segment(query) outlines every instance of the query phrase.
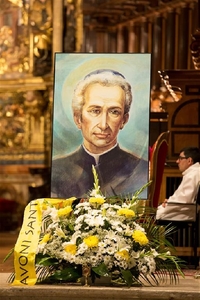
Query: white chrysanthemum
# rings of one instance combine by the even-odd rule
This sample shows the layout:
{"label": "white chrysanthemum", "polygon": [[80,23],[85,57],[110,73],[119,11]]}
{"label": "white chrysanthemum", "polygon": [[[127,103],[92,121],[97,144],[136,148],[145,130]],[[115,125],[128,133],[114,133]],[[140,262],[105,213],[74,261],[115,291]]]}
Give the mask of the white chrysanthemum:
{"label": "white chrysanthemum", "polygon": [[147,260],[148,262],[149,272],[151,273],[155,272],[156,268],[156,264],[154,258],[153,257],[149,257]]}
{"label": "white chrysanthemum", "polygon": [[147,274],[148,270],[147,266],[145,265],[139,265],[139,268],[138,268],[141,273],[146,274]]}
{"label": "white chrysanthemum", "polygon": [[106,250],[105,254],[106,253],[109,255],[113,255],[114,254],[116,250],[115,247],[107,247]]}
{"label": "white chrysanthemum", "polygon": [[134,230],[139,230],[143,232],[145,232],[145,229],[138,224],[134,222]]}
{"label": "white chrysanthemum", "polygon": [[111,263],[111,256],[107,255],[104,255],[104,259],[103,259],[105,264],[108,265]]}
{"label": "white chrysanthemum", "polygon": [[118,262],[118,266],[123,269],[127,269],[128,266],[126,261],[124,260],[122,260]]}
{"label": "white chrysanthemum", "polygon": [[99,251],[96,256],[97,260],[102,261],[104,260],[103,256],[101,251]]}
{"label": "white chrysanthemum", "polygon": [[93,226],[97,227],[105,225],[104,224],[104,218],[101,216],[93,216],[85,218],[85,222],[89,225],[88,226],[92,227]]}
{"label": "white chrysanthemum", "polygon": [[102,248],[103,250],[105,248],[107,244],[103,241],[100,241],[98,245],[99,249],[100,252]]}
{"label": "white chrysanthemum", "polygon": [[42,243],[44,244],[38,244],[36,252],[36,254],[39,253],[43,253],[44,249],[46,245],[47,244]]}
{"label": "white chrysanthemum", "polygon": [[92,266],[96,266],[98,262],[98,258],[96,256],[92,256],[91,255],[90,260]]}
{"label": "white chrysanthemum", "polygon": [[75,221],[75,225],[78,224],[82,223],[84,221],[85,217],[85,215],[80,215],[80,217],[79,215]]}
{"label": "white chrysanthemum", "polygon": [[83,252],[87,252],[85,251],[89,248],[88,247],[85,243],[82,243],[78,246],[77,255],[81,255],[85,253]]}

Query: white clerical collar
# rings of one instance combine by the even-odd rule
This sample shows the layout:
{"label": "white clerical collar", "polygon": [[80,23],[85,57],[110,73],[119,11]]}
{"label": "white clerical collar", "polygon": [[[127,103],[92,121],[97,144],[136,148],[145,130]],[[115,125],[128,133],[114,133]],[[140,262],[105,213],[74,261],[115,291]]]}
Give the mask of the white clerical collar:
{"label": "white clerical collar", "polygon": [[117,142],[113,147],[99,154],[96,154],[92,153],[86,149],[84,145],[82,145],[84,149],[90,156],[94,157],[96,165],[97,165],[99,161],[99,157],[104,154],[109,152],[114,149],[117,145]]}

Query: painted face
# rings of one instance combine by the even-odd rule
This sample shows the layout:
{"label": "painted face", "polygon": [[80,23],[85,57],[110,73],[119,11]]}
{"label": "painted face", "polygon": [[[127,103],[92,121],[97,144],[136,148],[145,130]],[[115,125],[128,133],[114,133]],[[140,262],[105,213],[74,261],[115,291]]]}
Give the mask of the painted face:
{"label": "painted face", "polygon": [[185,152],[181,152],[179,155],[179,156],[176,162],[178,165],[180,171],[183,172],[193,164],[192,158],[190,157],[186,157],[184,153]]}
{"label": "painted face", "polygon": [[127,123],[129,115],[127,114],[124,115],[125,101],[125,94],[121,87],[117,86],[103,86],[98,83],[94,83],[89,86],[86,90],[84,96],[84,103],[81,116],[74,116],[75,121],[79,129],[81,129],[84,140],[84,145],[88,151],[93,152],[91,153],[99,154],[110,149],[115,145],[117,141],[117,137],[119,130],[123,128],[125,123]]}

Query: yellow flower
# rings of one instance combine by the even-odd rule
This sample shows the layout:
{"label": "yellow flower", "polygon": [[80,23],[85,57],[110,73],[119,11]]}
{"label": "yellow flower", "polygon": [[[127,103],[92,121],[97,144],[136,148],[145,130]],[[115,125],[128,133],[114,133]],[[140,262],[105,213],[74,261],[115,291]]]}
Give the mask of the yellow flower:
{"label": "yellow flower", "polygon": [[100,197],[93,197],[89,198],[89,203],[93,204],[97,203],[95,204],[103,204],[105,202],[104,198]]}
{"label": "yellow flower", "polygon": [[64,249],[65,249],[66,252],[71,254],[74,255],[76,254],[77,246],[74,244],[70,244],[66,245]]}
{"label": "yellow flower", "polygon": [[67,199],[64,201],[64,206],[71,206],[73,202],[77,199],[76,197],[72,197]]}
{"label": "yellow flower", "polygon": [[95,236],[90,236],[86,238],[84,238],[84,242],[89,248],[96,247],[97,246],[99,241],[97,237]]}
{"label": "yellow flower", "polygon": [[48,233],[47,235],[46,233],[40,242],[40,244],[47,243],[48,242],[50,238],[50,234]]}
{"label": "yellow flower", "polygon": [[132,235],[132,239],[133,238],[136,243],[137,241],[140,245],[144,245],[148,244],[149,241],[144,232],[143,232],[139,230],[135,230]]}
{"label": "yellow flower", "polygon": [[64,216],[69,216],[72,210],[72,207],[71,206],[67,206],[64,208],[62,208],[58,210],[58,215],[59,217]]}
{"label": "yellow flower", "polygon": [[47,204],[48,203],[42,203],[42,210],[47,210],[47,206],[48,208]]}
{"label": "yellow flower", "polygon": [[54,207],[58,209],[59,209],[63,208],[67,206],[71,206],[71,204],[78,198],[74,197],[72,197],[67,199],[62,198],[64,199],[54,198],[45,198],[43,205],[44,209],[46,209],[46,206]]}
{"label": "yellow flower", "polygon": [[118,215],[123,215],[127,217],[128,218],[134,217],[135,216],[135,212],[133,210],[125,208],[120,208],[117,212]]}
{"label": "yellow flower", "polygon": [[127,261],[129,260],[129,255],[128,251],[124,249],[125,250],[121,250],[117,252],[117,254]]}
{"label": "yellow flower", "polygon": [[55,198],[53,198],[47,199],[49,198],[45,199],[45,203],[49,206],[52,207],[61,208],[62,206],[62,202],[63,204],[64,198],[63,200]]}

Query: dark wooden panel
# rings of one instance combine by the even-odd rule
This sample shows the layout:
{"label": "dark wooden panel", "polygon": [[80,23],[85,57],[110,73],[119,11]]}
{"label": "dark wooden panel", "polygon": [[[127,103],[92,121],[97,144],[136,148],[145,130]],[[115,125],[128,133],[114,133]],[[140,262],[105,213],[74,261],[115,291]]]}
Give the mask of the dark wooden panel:
{"label": "dark wooden panel", "polygon": [[181,148],[185,147],[189,145],[193,146],[198,147],[200,148],[200,134],[199,132],[183,131],[173,131],[171,134],[171,156],[175,157],[175,159],[176,159],[180,152]]}
{"label": "dark wooden panel", "polygon": [[179,102],[167,103],[166,108],[168,115],[168,129],[171,133],[169,143],[168,160],[171,162],[175,162],[178,154],[181,149],[186,146],[193,146],[200,147],[200,70],[167,70],[162,73],[169,77],[169,84],[168,88],[170,87],[175,90],[174,86],[181,88],[182,94],[182,98]]}

